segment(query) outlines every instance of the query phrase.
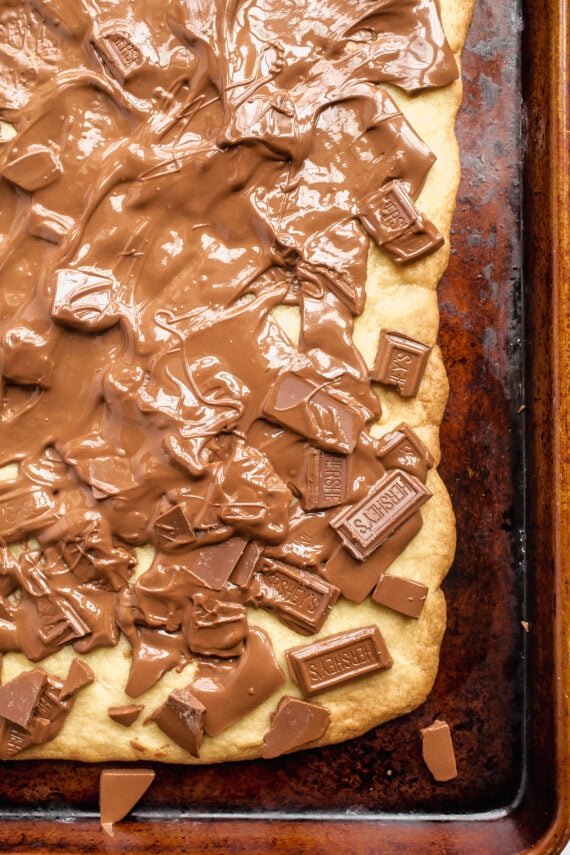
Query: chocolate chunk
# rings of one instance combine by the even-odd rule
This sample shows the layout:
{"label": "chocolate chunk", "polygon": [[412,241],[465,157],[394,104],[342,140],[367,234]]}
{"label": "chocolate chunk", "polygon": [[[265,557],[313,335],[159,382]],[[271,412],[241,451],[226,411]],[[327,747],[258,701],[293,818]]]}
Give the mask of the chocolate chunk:
{"label": "chocolate chunk", "polygon": [[429,589],[423,584],[391,574],[384,574],[380,578],[372,597],[374,601],[399,613],[415,619],[419,619]]}
{"label": "chocolate chunk", "polygon": [[403,184],[398,181],[391,181],[366,197],[362,203],[359,217],[362,224],[371,237],[385,250],[396,263],[403,263],[414,260],[442,246],[445,240],[435,227],[416,207]]}
{"label": "chocolate chunk", "polygon": [[80,690],[94,681],[94,673],[88,664],[74,657],[66,678],[64,682],[59,696],[60,700],[64,700],[71,696],[76,694]]}
{"label": "chocolate chunk", "polygon": [[32,193],[51,185],[62,173],[62,168],[57,154],[49,147],[38,144],[33,144],[20,156],[6,164],[2,170],[2,176],[25,191]]}
{"label": "chocolate chunk", "polygon": [[389,537],[431,497],[431,492],[416,478],[403,471],[394,470],[389,472],[373,486],[367,497],[356,505],[342,510],[330,520],[330,525],[335,529],[350,553],[361,561],[366,558]]}
{"label": "chocolate chunk", "polygon": [[126,727],[130,727],[137,719],[144,708],[144,705],[130,704],[125,705],[109,707],[107,711],[110,718],[114,721]]}
{"label": "chocolate chunk", "polygon": [[382,330],[380,336],[379,346],[374,366],[371,374],[373,379],[378,382],[395,387],[402,397],[416,397],[432,348],[400,333]]}
{"label": "chocolate chunk", "polygon": [[29,214],[27,228],[30,235],[54,244],[60,245],[66,234],[72,229],[74,223],[73,219],[58,212],[48,209],[36,201],[29,209]]}
{"label": "chocolate chunk", "polygon": [[404,550],[412,539],[418,534],[422,526],[421,513],[417,512],[405,522],[379,547],[365,560],[361,561],[348,554],[343,546],[339,546],[323,567],[322,572],[327,580],[338,587],[344,597],[357,603],[361,603],[371,592],[381,576]]}
{"label": "chocolate chunk", "polygon": [[46,525],[55,518],[55,504],[49,493],[41,487],[26,488],[11,490],[0,496],[0,536],[8,541],[22,536],[29,531]]}
{"label": "chocolate chunk", "polygon": [[115,25],[107,25],[104,30],[95,26],[90,40],[91,44],[107,69],[122,85],[138,71],[143,67],[144,59],[142,51],[127,35],[119,23]]}
{"label": "chocolate chunk", "polygon": [[392,660],[377,625],[366,627],[333,635],[319,640],[308,646],[295,648],[286,651],[287,663],[291,677],[306,695],[313,695],[360,677],[392,666]]}
{"label": "chocolate chunk", "polygon": [[429,450],[411,427],[405,423],[401,423],[392,431],[382,436],[377,447],[377,454],[387,470],[394,469],[400,469],[406,471],[415,476],[425,483],[428,470],[434,466],[434,460]]}
{"label": "chocolate chunk", "polygon": [[93,332],[101,332],[111,328],[121,319],[121,313],[114,299],[118,284],[110,276],[96,271],[68,268],[60,268],[54,274],[51,314],[54,320],[76,329]]}
{"label": "chocolate chunk", "polygon": [[172,691],[162,706],[154,712],[150,718],[166,735],[193,756],[198,758],[203,737],[206,708],[191,692],[190,687]]}
{"label": "chocolate chunk", "polygon": [[248,632],[247,611],[242,604],[222,601],[198,593],[193,596],[193,602],[194,606],[191,612],[189,639],[189,645],[192,652],[199,655],[229,658],[241,655]]}
{"label": "chocolate chunk", "polygon": [[328,728],[330,721],[330,711],[321,705],[285,695],[281,699],[276,711],[272,717],[270,730],[263,737],[262,757],[267,759],[276,757],[306,745],[322,737]]}
{"label": "chocolate chunk", "polygon": [[335,454],[308,445],[305,451],[304,481],[301,502],[304,509],[311,510],[331,508],[345,503],[348,498],[350,456]]}
{"label": "chocolate chunk", "polygon": [[166,551],[171,550],[181,546],[190,544],[196,540],[196,534],[181,505],[176,505],[168,510],[157,518],[154,524],[154,530],[156,541],[156,549]]}
{"label": "chocolate chunk", "polygon": [[263,553],[262,548],[254,541],[250,541],[238,561],[230,577],[229,582],[238,587],[244,589],[248,589],[251,583],[254,573],[257,568]]}
{"label": "chocolate chunk", "polygon": [[188,555],[186,562],[187,569],[205,586],[217,591],[221,590],[230,578],[244,551],[248,542],[245,538],[233,537],[223,542],[204,546]]}
{"label": "chocolate chunk", "polygon": [[260,572],[256,574],[256,582],[253,604],[274,612],[283,623],[303,635],[313,634],[321,629],[331,609],[337,601],[340,590],[315,574],[282,562],[265,558]]}
{"label": "chocolate chunk", "polygon": [[300,374],[289,371],[285,371],[280,374],[270,390],[263,407],[265,415],[305,437],[326,450],[348,453],[353,451],[363,426],[363,420],[361,414],[327,389],[327,382],[314,380]]}
{"label": "chocolate chunk", "polygon": [[261,628],[251,626],[242,656],[237,659],[218,663],[201,662],[198,667],[196,679],[189,688],[192,692],[206,707],[204,729],[209,736],[215,736],[242,718],[266,700],[284,684],[285,678],[275,659],[269,636]]}
{"label": "chocolate chunk", "polygon": [[435,780],[440,781],[447,781],[457,777],[457,770],[454,750],[450,728],[444,720],[435,720],[432,725],[420,729],[422,741],[422,753],[423,759]]}
{"label": "chocolate chunk", "polygon": [[0,687],[0,716],[12,723],[19,725],[22,729],[27,729],[39,702],[42,693],[46,685],[47,679],[47,674],[38,668],[21,674]]}
{"label": "chocolate chunk", "polygon": [[155,771],[148,769],[106,769],[101,772],[100,779],[99,797],[101,826],[108,835],[114,836],[113,825],[125,817],[130,810],[136,805],[155,779]]}

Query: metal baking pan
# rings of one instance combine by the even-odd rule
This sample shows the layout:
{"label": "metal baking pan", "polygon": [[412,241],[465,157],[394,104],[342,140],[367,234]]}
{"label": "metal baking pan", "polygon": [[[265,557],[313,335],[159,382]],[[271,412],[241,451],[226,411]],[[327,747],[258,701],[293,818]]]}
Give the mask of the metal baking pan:
{"label": "metal baking pan", "polygon": [[[458,519],[458,551],[445,585],[450,614],[438,678],[432,695],[420,709],[349,743],[277,759],[204,768],[156,766],[157,780],[130,817],[118,825],[112,840],[99,829],[97,803],[100,766],[62,762],[5,763],[0,781],[0,849],[4,852],[92,852],[293,853],[485,853],[559,853],[569,834],[568,626],[570,461],[570,371],[564,373],[569,351],[570,229],[566,0],[528,0],[523,9],[514,1],[479,0],[464,56],[465,97],[457,128],[463,151],[463,174],[454,225],[452,259],[439,291],[442,316],[441,341],[453,388],[442,433],[445,460],[440,470],[451,492]],[[438,716],[446,718],[453,730],[460,775],[448,783],[433,782],[422,763],[418,729]]]}

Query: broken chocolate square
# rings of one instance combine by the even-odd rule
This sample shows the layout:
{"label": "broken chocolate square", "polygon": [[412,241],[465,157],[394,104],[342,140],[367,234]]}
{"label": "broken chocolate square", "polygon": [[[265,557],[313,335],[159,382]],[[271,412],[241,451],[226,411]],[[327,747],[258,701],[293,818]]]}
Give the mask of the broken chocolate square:
{"label": "broken chocolate square", "polygon": [[382,574],[371,598],[376,602],[406,616],[416,619],[420,617],[429,589],[424,585],[412,580],[389,574]]}
{"label": "broken chocolate square", "polygon": [[397,332],[381,330],[379,345],[374,367],[371,373],[373,379],[378,382],[395,387],[402,397],[415,397],[417,393],[424,374],[428,359],[432,348],[416,340]]}
{"label": "broken chocolate square", "polygon": [[206,708],[192,693],[189,686],[171,692],[162,706],[154,712],[150,718],[164,733],[181,747],[188,751],[191,755],[198,758],[203,737]]}

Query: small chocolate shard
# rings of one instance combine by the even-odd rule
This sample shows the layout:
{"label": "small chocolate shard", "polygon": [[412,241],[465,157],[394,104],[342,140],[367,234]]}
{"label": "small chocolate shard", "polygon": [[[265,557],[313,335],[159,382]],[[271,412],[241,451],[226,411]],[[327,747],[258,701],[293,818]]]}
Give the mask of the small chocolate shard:
{"label": "small chocolate shard", "polygon": [[0,687],[0,717],[26,730],[29,726],[47,682],[47,674],[38,668],[21,674]]}
{"label": "small chocolate shard", "polygon": [[110,718],[117,723],[125,727],[129,727],[136,721],[144,707],[144,705],[131,704],[109,707],[107,711]]}
{"label": "small chocolate shard", "polygon": [[338,396],[328,391],[326,383],[291,371],[284,371],[277,378],[264,402],[263,411],[267,417],[311,440],[318,446],[326,450],[347,454],[353,451],[364,425],[361,413],[352,408]]}
{"label": "small chocolate shard", "polygon": [[394,386],[402,397],[416,397],[432,348],[416,340],[397,332],[382,330],[380,336],[379,346],[374,366],[371,374],[374,381],[387,385]]}
{"label": "small chocolate shard", "polygon": [[305,453],[305,460],[303,494],[301,502],[304,509],[309,511],[313,510],[331,508],[345,503],[348,498],[350,457],[346,455],[334,454],[312,446],[307,446]]}
{"label": "small chocolate shard", "polygon": [[276,711],[272,718],[270,730],[263,737],[262,757],[267,759],[276,757],[304,746],[321,738],[328,728],[330,721],[330,711],[321,705],[285,695],[280,701]]}
{"label": "small chocolate shard", "polygon": [[155,771],[148,769],[106,769],[101,772],[99,795],[101,828],[110,836],[114,836],[113,826],[127,815],[132,808],[138,803],[155,778]]}
{"label": "small chocolate shard", "polygon": [[431,774],[436,781],[447,781],[457,777],[457,770],[454,750],[451,733],[449,726],[445,721],[436,719],[431,726],[420,729],[422,741],[422,756]]}
{"label": "small chocolate shard", "polygon": [[42,189],[53,183],[62,173],[62,166],[56,153],[49,147],[39,144],[33,144],[20,156],[6,164],[2,170],[2,176],[9,181],[27,192],[32,193]]}
{"label": "small chocolate shard", "polygon": [[175,505],[157,518],[154,524],[154,530],[156,541],[156,549],[164,551],[169,551],[185,545],[193,543],[196,539],[196,534],[181,505]]}
{"label": "small chocolate shard", "polygon": [[150,718],[168,737],[195,757],[199,757],[203,737],[206,708],[192,693],[189,686],[171,692],[162,706],[154,712]]}
{"label": "small chocolate shard", "polygon": [[417,620],[420,616],[429,590],[425,585],[414,581],[390,574],[383,574],[380,578],[371,599],[379,604],[387,607],[401,614]]}
{"label": "small chocolate shard", "polygon": [[189,645],[192,652],[198,655],[215,656],[222,658],[229,658],[242,655],[248,632],[247,613],[245,606],[235,603],[219,600],[199,593],[192,596],[194,606],[191,612],[189,636]]}
{"label": "small chocolate shard", "polygon": [[83,688],[94,681],[94,673],[88,664],[76,658],[74,658],[60,692],[59,699],[64,700],[75,694]]}
{"label": "small chocolate shard", "polygon": [[373,551],[383,543],[431,497],[431,493],[420,480],[402,470],[391,470],[376,483],[365,498],[356,505],[342,510],[330,520],[330,524],[336,531],[350,553],[359,560],[363,560],[371,555]]}
{"label": "small chocolate shard", "polygon": [[250,627],[243,655],[237,659],[219,663],[201,662],[198,667],[196,678],[189,688],[193,695],[205,705],[206,711],[204,722],[205,732],[210,736],[215,736],[242,718],[266,700],[285,683],[285,677],[276,661],[270,639],[266,632],[257,627]]}
{"label": "small chocolate shard", "polygon": [[286,651],[287,664],[292,678],[306,695],[313,695],[374,672],[390,668],[393,663],[382,636],[376,624],[365,627],[340,633],[324,638],[304,647],[294,648]]}
{"label": "small chocolate shard", "polygon": [[441,247],[444,243],[443,237],[436,228],[416,207],[405,187],[401,182],[395,180],[387,183],[366,197],[362,202],[359,217],[363,226],[370,236],[387,252],[394,262],[401,264],[415,260]]}
{"label": "small chocolate shard", "polygon": [[428,471],[434,464],[434,458],[427,447],[411,427],[405,423],[401,423],[392,431],[383,435],[380,440],[377,447],[377,455],[387,470],[400,469],[415,476],[425,483]]}
{"label": "small chocolate shard", "polygon": [[260,571],[256,576],[253,601],[255,605],[274,612],[283,623],[303,635],[308,635],[318,632],[322,627],[330,611],[336,602],[340,593],[339,589],[315,574],[286,563],[265,558]]}

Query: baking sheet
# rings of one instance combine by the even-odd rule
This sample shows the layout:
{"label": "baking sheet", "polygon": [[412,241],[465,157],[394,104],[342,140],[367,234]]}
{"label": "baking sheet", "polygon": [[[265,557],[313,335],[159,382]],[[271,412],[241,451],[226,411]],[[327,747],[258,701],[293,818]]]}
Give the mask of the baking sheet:
{"label": "baking sheet", "polygon": [[[458,519],[458,551],[445,585],[450,614],[438,679],[430,699],[418,710],[350,743],[277,759],[205,768],[156,767],[158,779],[130,818],[117,826],[114,840],[105,836],[98,827],[97,797],[100,766],[60,762],[6,763],[0,782],[0,838],[2,851],[137,852],[149,849],[201,852],[486,852],[558,851],[568,824],[567,750],[561,690],[567,681],[560,528],[555,489],[560,482],[555,453],[560,437],[550,401],[558,383],[549,331],[557,322],[557,258],[552,251],[553,207],[551,145],[562,114],[552,107],[561,72],[557,65],[565,2],[516,4],[479,0],[464,56],[465,99],[458,126],[463,165],[450,266],[439,290],[442,318],[442,349],[453,387],[442,433],[444,456],[441,472],[452,496]],[[439,715],[453,727],[459,770],[457,779],[443,784],[432,781],[422,762],[419,730]],[[523,138],[529,147],[525,237],[521,245]],[[522,121],[528,114],[531,131],[526,137]],[[523,20],[525,25],[523,63],[520,46]]]}

